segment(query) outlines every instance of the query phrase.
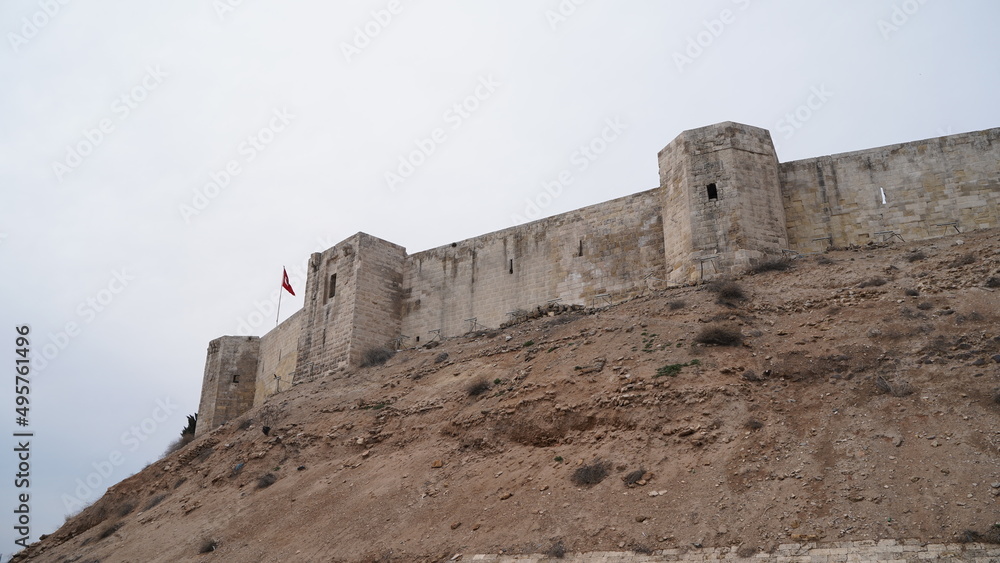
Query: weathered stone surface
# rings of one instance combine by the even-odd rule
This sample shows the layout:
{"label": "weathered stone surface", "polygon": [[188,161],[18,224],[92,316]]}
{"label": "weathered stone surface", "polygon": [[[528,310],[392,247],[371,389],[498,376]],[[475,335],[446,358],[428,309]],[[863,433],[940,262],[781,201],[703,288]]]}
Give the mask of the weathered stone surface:
{"label": "weathered stone surface", "polygon": [[[512,319],[541,316],[557,307],[603,307],[676,282],[687,283],[742,271],[756,263],[782,256],[785,251],[810,252],[901,237],[908,241],[1000,225],[1000,128],[779,164],[768,130],[726,122],[681,133],[658,154],[660,186],[654,189],[409,255],[403,247],[361,232],[310,258],[304,308],[262,338],[222,337],[222,352],[209,352],[201,398],[199,433],[233,418],[299,379],[360,364],[366,351],[374,347],[421,346],[477,329],[498,327]],[[239,372],[240,384],[220,380]]]}

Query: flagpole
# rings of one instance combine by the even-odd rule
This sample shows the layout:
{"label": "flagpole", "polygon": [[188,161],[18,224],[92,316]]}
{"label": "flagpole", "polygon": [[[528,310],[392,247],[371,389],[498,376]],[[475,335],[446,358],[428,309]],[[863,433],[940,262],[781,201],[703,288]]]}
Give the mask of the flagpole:
{"label": "flagpole", "polygon": [[279,288],[279,299],[277,307],[277,311],[275,324],[276,328],[278,325],[278,321],[280,317],[280,307],[282,294],[283,290],[284,280],[284,269],[283,271],[282,285]]}

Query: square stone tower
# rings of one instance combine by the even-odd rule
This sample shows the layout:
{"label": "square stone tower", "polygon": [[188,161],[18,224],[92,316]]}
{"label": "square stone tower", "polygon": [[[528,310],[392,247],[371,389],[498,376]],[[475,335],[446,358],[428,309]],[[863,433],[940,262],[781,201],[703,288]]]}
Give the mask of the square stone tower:
{"label": "square stone tower", "polygon": [[697,281],[742,270],[769,256],[777,257],[788,244],[777,157],[768,130],[730,122],[725,122],[703,128],[685,131],[664,148],[658,155],[663,202],[663,221],[667,275],[671,281],[682,282]]}
{"label": "square stone tower", "polygon": [[205,433],[249,410],[254,404],[255,386],[260,341],[260,337],[246,336],[224,336],[211,341],[208,348],[199,409],[199,418],[196,428],[196,436]]}
{"label": "square stone tower", "polygon": [[403,247],[364,233],[359,233],[323,252],[314,254],[310,257],[294,379],[350,365],[358,365],[366,349],[387,345],[399,336],[402,304],[401,289],[406,252]]}

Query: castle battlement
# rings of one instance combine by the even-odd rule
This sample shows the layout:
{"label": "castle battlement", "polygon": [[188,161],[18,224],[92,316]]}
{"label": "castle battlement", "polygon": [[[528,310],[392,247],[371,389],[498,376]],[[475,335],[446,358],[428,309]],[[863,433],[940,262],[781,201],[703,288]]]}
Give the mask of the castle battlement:
{"label": "castle battlement", "polygon": [[592,305],[621,300],[670,283],[687,283],[735,273],[788,251],[803,253],[900,237],[908,241],[1000,225],[1000,128],[998,128],[779,164],[769,131],[729,121],[681,133],[658,154],[660,187],[410,255],[403,247],[361,232],[310,258],[303,309],[262,337],[223,336],[209,344],[199,414],[199,435],[243,413],[299,378],[359,364],[365,350],[394,343],[410,346],[469,332],[474,318],[478,327],[498,327],[515,310],[532,308],[558,298],[562,304]]}

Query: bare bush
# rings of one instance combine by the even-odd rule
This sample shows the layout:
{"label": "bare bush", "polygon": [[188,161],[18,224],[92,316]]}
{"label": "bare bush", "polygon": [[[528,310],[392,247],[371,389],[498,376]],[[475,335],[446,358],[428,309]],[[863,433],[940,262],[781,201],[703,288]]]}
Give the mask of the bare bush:
{"label": "bare bush", "polygon": [[172,454],[184,448],[187,444],[191,443],[194,439],[194,434],[188,435],[182,435],[173,441],[168,447],[164,455],[167,456]]}
{"label": "bare bush", "polygon": [[977,543],[1000,544],[1000,524],[994,524],[983,533],[969,529],[964,530],[957,538],[958,542],[963,543]]}
{"label": "bare bush", "polygon": [[168,497],[166,494],[160,494],[151,498],[147,503],[143,509],[143,511],[147,511],[151,509],[159,504]]}
{"label": "bare bush", "polygon": [[905,381],[891,382],[879,375],[875,379],[875,383],[876,387],[880,392],[889,394],[895,397],[902,397],[907,396],[913,393],[914,389],[911,384]]}
{"label": "bare bush", "polygon": [[743,340],[741,332],[739,328],[719,325],[713,325],[703,328],[695,337],[695,342],[705,344],[723,346],[738,346],[742,344]]}
{"label": "bare bush", "polygon": [[873,277],[868,279],[864,280],[856,286],[860,288],[875,287],[885,285],[888,281],[881,277]]}
{"label": "bare bush", "polygon": [[209,553],[216,550],[219,546],[219,542],[214,539],[208,538],[203,540],[199,548],[199,554]]}
{"label": "bare bush", "polygon": [[268,473],[258,478],[257,484],[257,488],[260,489],[266,488],[274,484],[278,480],[277,476],[272,473]]}
{"label": "bare bush", "polygon": [[709,284],[707,289],[717,295],[719,302],[730,303],[746,299],[746,294],[741,286],[737,282],[730,280],[719,280]]}
{"label": "bare bush", "polygon": [[573,482],[578,485],[593,485],[599,483],[607,477],[612,463],[596,459],[592,463],[584,465],[576,469],[571,478]]}
{"label": "bare bush", "polygon": [[489,381],[484,378],[482,379],[478,379],[469,384],[466,389],[468,396],[475,397],[485,393],[491,389],[491,385]]}
{"label": "bare bush", "polygon": [[825,255],[821,254],[816,256],[815,260],[817,264],[824,265],[829,265],[834,263],[835,261]]}
{"label": "bare bush", "polygon": [[545,556],[551,558],[562,559],[566,553],[566,549],[564,544],[562,540],[558,540],[545,552]]}
{"label": "bare bush", "polygon": [[686,302],[683,300],[676,300],[668,302],[668,309],[674,311],[682,309],[686,306]]}
{"label": "bare bush", "polygon": [[921,251],[917,250],[904,256],[905,260],[910,263],[918,261],[923,260],[927,257],[925,253]]}
{"label": "bare bush", "polygon": [[793,265],[791,260],[786,258],[775,258],[759,262],[750,269],[751,274],[759,274],[772,271],[785,271],[791,268]]}
{"label": "bare bush", "polygon": [[395,355],[395,350],[385,346],[375,346],[367,349],[363,352],[360,367],[371,367],[385,364],[387,361]]}
{"label": "bare bush", "polygon": [[963,266],[972,264],[976,262],[976,257],[974,253],[970,252],[958,257],[952,262],[947,266],[951,268],[955,268]]}
{"label": "bare bush", "polygon": [[118,522],[103,529],[97,538],[102,540],[108,538],[125,525],[121,522]]}

